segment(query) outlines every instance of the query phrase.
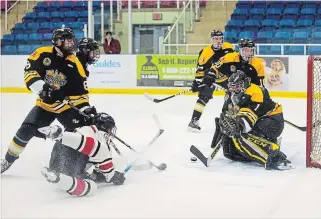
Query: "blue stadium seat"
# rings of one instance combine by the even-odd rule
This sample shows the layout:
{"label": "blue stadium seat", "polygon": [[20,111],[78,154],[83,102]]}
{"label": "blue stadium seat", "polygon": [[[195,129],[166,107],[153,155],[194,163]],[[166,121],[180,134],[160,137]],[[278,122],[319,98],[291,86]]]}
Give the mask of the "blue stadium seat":
{"label": "blue stadium seat", "polygon": [[247,19],[249,12],[247,9],[242,9],[236,8],[232,14],[231,17],[233,19],[239,20],[243,20]]}
{"label": "blue stadium seat", "polygon": [[29,35],[28,40],[28,44],[40,44],[42,40],[42,34],[34,33],[33,33]]}
{"label": "blue stadium seat", "polygon": [[275,30],[278,26],[277,27],[278,23],[278,22],[279,21],[270,19],[266,19],[262,21],[261,24],[261,30],[265,30],[266,31],[271,30]]}
{"label": "blue stadium seat", "polygon": [[73,29],[74,30],[83,30],[84,26],[82,22],[72,22],[68,24],[68,27]]}
{"label": "blue stadium seat", "polygon": [[269,8],[274,8],[283,9],[284,7],[284,2],[279,1],[281,2],[271,1],[269,4]]}
{"label": "blue stadium seat", "polygon": [[239,34],[239,38],[250,38],[254,40],[255,40],[255,36],[256,37],[254,33],[255,32],[246,31],[241,32]]}
{"label": "blue stadium seat", "polygon": [[36,6],[35,5],[33,9],[35,13],[36,11],[37,13],[41,12],[45,12],[47,7],[47,6],[46,2],[38,2]]}
{"label": "blue stadium seat", "polygon": [[52,33],[45,33],[42,38],[42,40],[41,44],[51,44],[52,37]]}
{"label": "blue stadium seat", "polygon": [[88,1],[76,1],[74,5],[74,6],[73,10],[76,11],[83,11],[87,10],[88,6]]}
{"label": "blue stadium seat", "polygon": [[[93,10],[96,11],[100,10],[101,6],[101,1],[93,1],[93,5],[92,3],[93,7]],[[106,2],[103,3],[106,4]]]}
{"label": "blue stadium seat", "polygon": [[27,23],[27,25],[25,31],[26,33],[30,33],[37,32],[37,31],[39,27],[39,23],[32,22],[34,23]]}
{"label": "blue stadium seat", "polygon": [[304,55],[304,46],[285,46],[284,53],[286,55]]}
{"label": "blue stadium seat", "polygon": [[26,44],[28,39],[28,34],[17,34],[15,37],[15,41],[13,42],[17,45],[18,44]]}
{"label": "blue stadium seat", "polygon": [[300,14],[305,15],[315,15],[316,13],[316,9],[314,8],[303,8],[302,10],[301,8]]}
{"label": "blue stadium seat", "polygon": [[64,14],[63,12],[55,11],[53,12],[51,12],[50,17],[51,22],[62,22],[64,19]]}
{"label": "blue stadium seat", "polygon": [[12,45],[14,43],[15,37],[13,34],[4,34],[2,39],[1,41],[1,45],[3,46],[8,45]]}
{"label": "blue stadium seat", "polygon": [[321,44],[321,31],[319,32],[313,32],[311,35],[311,43],[317,44]]}
{"label": "blue stadium seat", "polygon": [[77,11],[67,11],[69,12],[65,12],[64,18],[64,22],[73,22],[77,21],[79,14]]}
{"label": "blue stadium seat", "polygon": [[291,34],[292,33],[288,32],[279,31],[275,33],[274,40],[275,43],[290,43],[291,39]]}
{"label": "blue stadium seat", "polygon": [[298,15],[299,13],[299,8],[285,8],[283,12],[283,15]]}
{"label": "blue stadium seat", "polygon": [[236,6],[238,8],[245,9],[249,9],[247,10],[251,9],[252,5],[252,2],[250,1],[239,1]]}
{"label": "blue stadium seat", "polygon": [[61,28],[64,24],[66,27],[66,23],[64,22],[55,22],[57,23],[52,23],[54,29],[59,28]]}
{"label": "blue stadium seat", "polygon": [[314,20],[315,16],[316,15],[311,15],[307,14],[309,15],[305,14],[301,14],[298,18],[298,20]]}
{"label": "blue stadium seat", "polygon": [[224,39],[229,42],[232,43],[237,42],[237,32],[233,31],[229,32],[224,32]]}
{"label": "blue stadium seat", "polygon": [[305,29],[309,29],[311,28],[313,23],[312,20],[298,20],[296,26],[297,29],[303,29],[307,30]]}
{"label": "blue stadium seat", "polygon": [[297,31],[299,32],[294,32],[292,42],[295,43],[306,44],[309,37],[309,33],[306,31]]}
{"label": "blue stadium seat", "polygon": [[276,46],[278,45],[274,46],[271,46],[269,51],[269,55],[281,55],[281,46]]}
{"label": "blue stadium seat", "polygon": [[46,22],[50,21],[50,13],[48,12],[41,12],[39,13],[38,14],[38,15],[36,19],[36,21],[40,23],[42,22]]}
{"label": "blue stadium seat", "polygon": [[258,32],[256,40],[257,43],[272,43],[273,38],[274,34],[273,31],[262,31]]}
{"label": "blue stadium seat", "polygon": [[270,19],[279,20],[281,18],[282,10],[279,8],[268,8],[266,12],[266,19]]}
{"label": "blue stadium seat", "polygon": [[283,20],[283,19],[279,21],[279,28],[283,28],[286,27],[290,28],[294,28],[295,24],[295,21],[293,20]]}
{"label": "blue stadium seat", "polygon": [[86,11],[80,11],[78,17],[77,21],[80,22],[87,22],[88,20],[88,12]]}
{"label": "blue stadium seat", "polygon": [[14,45],[8,45],[3,47],[1,52],[2,52],[3,55],[16,55],[17,53],[17,47]]}
{"label": "blue stadium seat", "polygon": [[53,26],[51,22],[43,22],[42,24],[41,22],[38,30],[39,33],[50,33],[52,32]]}
{"label": "blue stadium seat", "polygon": [[69,1],[63,1],[59,9],[59,11],[64,12],[70,11],[73,10],[74,4],[73,2]]}
{"label": "blue stadium seat", "polygon": [[265,13],[265,9],[261,8],[252,8],[250,11],[250,15],[264,15]]}
{"label": "blue stadium seat", "polygon": [[248,20],[245,21],[243,31],[247,31],[258,32],[260,25],[260,21],[256,20],[250,20],[252,19]]}
{"label": "blue stadium seat", "polygon": [[30,22],[35,22],[35,21],[37,17],[37,13],[35,12],[29,12],[31,13],[27,13],[23,18],[23,22],[29,23]]}
{"label": "blue stadium seat", "polygon": [[263,14],[250,14],[248,18],[254,20],[262,21],[264,19],[265,15]]}
{"label": "blue stadium seat", "polygon": [[317,8],[317,3],[315,2],[303,2],[302,5],[302,9],[307,8]]}
{"label": "blue stadium seat", "polygon": [[317,19],[319,20],[315,20],[314,26],[317,27],[321,27],[321,19]]}
{"label": "blue stadium seat", "polygon": [[321,53],[321,46],[309,46],[307,50],[307,55],[320,55]]}
{"label": "blue stadium seat", "polygon": [[32,46],[30,45],[19,45],[18,44],[17,49],[18,54],[23,55],[27,55],[31,54],[32,50]]}
{"label": "blue stadium seat", "polygon": [[57,1],[49,1],[49,5],[47,7],[46,11],[48,12],[52,12],[59,11],[60,5],[61,4]]}
{"label": "blue stadium seat", "polygon": [[254,1],[253,6],[253,8],[258,8],[267,9],[268,8],[267,1]]}
{"label": "blue stadium seat", "polygon": [[295,8],[300,9],[301,5],[301,3],[297,1],[288,1],[285,7],[288,8]]}
{"label": "blue stadium seat", "polygon": [[16,34],[23,33],[25,32],[26,24],[27,23],[16,23],[14,27],[11,29],[11,33]]}
{"label": "blue stadium seat", "polygon": [[226,31],[230,31],[234,30],[235,31],[239,31],[243,28],[243,24],[244,22],[240,20],[229,20],[225,28]]}

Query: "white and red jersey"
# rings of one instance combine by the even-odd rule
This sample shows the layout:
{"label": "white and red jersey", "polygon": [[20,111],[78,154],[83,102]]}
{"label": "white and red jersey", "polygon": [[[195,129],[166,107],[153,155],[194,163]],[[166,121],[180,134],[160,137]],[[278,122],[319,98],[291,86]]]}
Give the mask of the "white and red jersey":
{"label": "white and red jersey", "polygon": [[76,129],[75,132],[64,132],[63,136],[61,140],[62,144],[72,148],[84,154],[89,156],[89,161],[99,168],[99,169],[106,177],[108,182],[114,173],[114,167],[112,158],[112,154],[109,146],[106,141],[106,139],[104,136],[105,132],[99,131],[95,125],[90,126],[86,126]]}

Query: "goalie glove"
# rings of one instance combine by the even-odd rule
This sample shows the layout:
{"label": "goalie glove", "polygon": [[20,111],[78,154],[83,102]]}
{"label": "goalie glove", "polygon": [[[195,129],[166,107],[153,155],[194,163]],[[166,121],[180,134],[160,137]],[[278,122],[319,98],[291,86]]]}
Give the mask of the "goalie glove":
{"label": "goalie glove", "polygon": [[221,129],[222,133],[229,137],[237,138],[240,137],[241,131],[241,127],[239,123],[234,119],[230,116],[222,112],[220,116],[219,124]]}

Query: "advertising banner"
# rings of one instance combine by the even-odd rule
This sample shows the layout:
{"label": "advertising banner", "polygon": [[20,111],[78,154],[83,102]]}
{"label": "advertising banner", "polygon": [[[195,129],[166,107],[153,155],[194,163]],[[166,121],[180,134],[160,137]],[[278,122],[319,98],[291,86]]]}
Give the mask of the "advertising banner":
{"label": "advertising banner", "polygon": [[136,83],[135,71],[136,67],[136,61],[135,56],[125,55],[102,55],[99,60],[99,61],[92,65],[89,65],[88,68],[90,72],[90,75],[88,79],[88,84],[90,88],[115,88],[122,87],[124,88],[135,87]]}
{"label": "advertising banner", "polygon": [[194,79],[195,72],[197,63],[197,56],[193,56],[181,55],[180,56],[174,55],[137,55],[137,86],[149,86],[160,87],[164,86],[169,87],[189,87]]}
{"label": "advertising banner", "polygon": [[289,62],[289,58],[287,57],[279,57],[275,56],[277,57],[258,57],[262,60],[265,70],[265,77],[264,84],[267,89],[273,91],[290,91],[290,87]]}

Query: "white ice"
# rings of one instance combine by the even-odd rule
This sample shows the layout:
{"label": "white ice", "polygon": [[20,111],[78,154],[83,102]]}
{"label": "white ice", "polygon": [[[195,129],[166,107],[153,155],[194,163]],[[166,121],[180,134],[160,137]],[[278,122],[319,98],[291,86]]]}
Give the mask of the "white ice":
{"label": "white ice", "polygon": [[[214,118],[218,115],[222,105],[223,97],[215,97],[208,105],[201,119],[202,133],[189,133],[187,129],[197,96],[176,97],[165,102],[156,104],[139,95],[91,95],[91,103],[97,106],[98,110],[111,114],[116,120],[118,135],[134,147],[142,149],[156,133],[157,129],[152,120],[152,114],[157,113],[165,131],[153,147],[148,157],[156,163],[166,162],[169,168],[165,171],[160,173],[154,169],[142,171],[130,170],[127,175],[127,180],[123,186],[101,186],[95,196],[81,198],[73,197],[60,191],[53,184],[49,184],[42,176],[40,172],[41,167],[47,165],[53,144],[49,140],[33,139],[21,156],[11,168],[1,176],[1,217],[6,218],[321,218],[321,169],[305,169],[305,133],[286,125],[281,148],[297,169],[286,171],[266,171],[263,167],[231,162],[224,158],[221,151],[208,169],[200,163],[191,163],[189,148],[193,143],[208,155],[210,144],[214,128]],[[1,152],[3,157],[12,138],[35,101],[35,96],[27,94],[2,94],[1,110]],[[274,99],[283,105],[285,118],[303,127],[306,120],[306,101],[301,99]],[[131,159],[132,153],[119,143],[118,148],[126,155],[122,159],[115,154],[117,169],[122,170]]]}

